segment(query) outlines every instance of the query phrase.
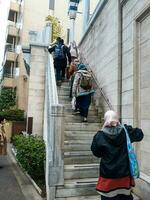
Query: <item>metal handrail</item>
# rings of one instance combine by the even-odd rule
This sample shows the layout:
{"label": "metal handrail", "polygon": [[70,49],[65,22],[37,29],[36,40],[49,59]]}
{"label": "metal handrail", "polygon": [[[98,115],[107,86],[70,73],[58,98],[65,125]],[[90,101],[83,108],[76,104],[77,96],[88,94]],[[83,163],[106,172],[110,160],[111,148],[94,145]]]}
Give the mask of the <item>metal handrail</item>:
{"label": "metal handrail", "polygon": [[102,87],[100,87],[99,83],[96,77],[91,68],[91,67],[84,56],[82,55],[84,54],[80,53],[81,59],[82,61],[83,59],[83,63],[87,65],[87,66],[90,70],[92,74],[92,76],[96,85],[96,86],[104,99],[107,104],[109,108],[109,109],[113,110],[113,106],[112,105],[104,92]]}
{"label": "metal handrail", "polygon": [[7,50],[11,52],[15,52],[16,49],[14,45],[12,44],[7,43],[6,46],[6,52]]}
{"label": "metal handrail", "polygon": [[3,77],[6,78],[14,78],[16,76],[13,74],[7,73],[3,73]]}

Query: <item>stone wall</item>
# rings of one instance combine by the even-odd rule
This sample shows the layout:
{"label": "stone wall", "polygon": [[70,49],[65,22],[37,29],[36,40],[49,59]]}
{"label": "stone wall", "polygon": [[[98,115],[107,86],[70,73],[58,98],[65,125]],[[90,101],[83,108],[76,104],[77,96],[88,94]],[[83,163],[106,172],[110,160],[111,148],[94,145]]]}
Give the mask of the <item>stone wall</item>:
{"label": "stone wall", "polygon": [[[150,160],[150,152],[149,148],[150,140],[150,133],[149,135],[150,126],[150,69],[149,65],[150,61],[150,0],[126,0],[120,1],[112,0],[108,0],[107,3],[99,13],[95,20],[91,25],[81,42],[80,47],[82,55],[91,68],[97,79],[100,86],[103,90],[113,106],[113,108],[119,111],[120,110],[122,121],[131,125],[141,127],[144,132],[145,136],[142,142],[136,145],[136,149],[140,164],[141,173],[141,179],[137,181],[136,193],[145,200],[149,200],[150,190],[150,168],[149,164]],[[119,2],[120,6],[116,3]],[[121,13],[122,15],[122,21],[121,18]]]}
{"label": "stone wall", "polygon": [[85,57],[87,62],[91,68],[95,75],[99,83],[100,87],[102,87],[109,100],[115,109],[117,108],[118,104],[118,24],[118,5],[116,0],[111,0],[105,5],[103,9],[100,13],[95,22],[90,28],[88,33],[81,42],[80,45],[80,50],[82,54],[83,57]]}
{"label": "stone wall", "polygon": [[137,148],[138,157],[140,161],[140,167],[141,171],[144,175],[141,180],[138,181],[138,187],[136,187],[136,192],[145,200],[149,200],[150,182],[150,168],[149,164],[150,160],[150,149],[149,151],[150,137],[149,131],[150,129],[150,97],[150,70],[149,66],[150,60],[150,1],[148,0],[128,0],[123,6],[123,26],[122,39],[123,43],[122,56],[123,59],[122,66],[122,117],[124,122],[132,124],[135,126],[141,127],[145,135],[143,141],[139,144],[137,144]]}

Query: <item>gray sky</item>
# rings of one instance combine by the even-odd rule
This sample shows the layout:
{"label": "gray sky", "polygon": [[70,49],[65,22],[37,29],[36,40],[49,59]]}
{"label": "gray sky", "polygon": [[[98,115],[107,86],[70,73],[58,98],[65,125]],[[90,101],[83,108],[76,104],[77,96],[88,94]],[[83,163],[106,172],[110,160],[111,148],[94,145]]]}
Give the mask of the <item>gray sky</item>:
{"label": "gray sky", "polygon": [[8,16],[9,4],[10,0],[0,0],[0,68],[1,70],[1,65],[2,63],[4,50],[5,40],[6,34],[7,20]]}

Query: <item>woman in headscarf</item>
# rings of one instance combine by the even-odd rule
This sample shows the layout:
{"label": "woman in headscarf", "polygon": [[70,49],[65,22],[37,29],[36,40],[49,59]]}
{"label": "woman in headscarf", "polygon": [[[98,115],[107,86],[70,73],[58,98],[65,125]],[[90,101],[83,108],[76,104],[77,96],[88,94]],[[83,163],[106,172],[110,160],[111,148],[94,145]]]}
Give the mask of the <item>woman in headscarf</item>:
{"label": "woman in headscarf", "polygon": [[76,59],[78,58],[79,54],[77,46],[75,41],[71,42],[70,41],[69,50],[70,48],[71,60],[72,62]]}
{"label": "woman in headscarf", "polygon": [[86,89],[81,86],[81,82],[82,76],[87,76],[91,77],[92,76],[90,72],[87,70],[86,65],[82,64],[79,64],[78,66],[78,70],[75,74],[74,83],[73,81],[72,96],[75,97],[76,97],[76,111],[79,110],[80,114],[83,118],[82,120],[83,122],[87,122],[87,119],[89,107],[91,103],[91,95],[95,92],[93,88]]}
{"label": "woman in headscarf", "polygon": [[[97,183],[96,189],[101,195],[101,200],[133,200],[133,197],[131,193],[131,188],[135,185],[134,180],[131,176],[129,165],[129,161],[127,149],[126,134],[119,121],[119,118],[116,112],[110,110],[105,113],[104,118],[104,124],[102,130],[98,131],[98,133],[94,136],[93,141],[91,147],[92,152],[96,157],[101,158],[100,165],[100,176]],[[137,128],[131,128],[133,127],[125,124],[125,128],[127,129],[131,142],[140,142],[143,138],[143,133],[141,129]]]}

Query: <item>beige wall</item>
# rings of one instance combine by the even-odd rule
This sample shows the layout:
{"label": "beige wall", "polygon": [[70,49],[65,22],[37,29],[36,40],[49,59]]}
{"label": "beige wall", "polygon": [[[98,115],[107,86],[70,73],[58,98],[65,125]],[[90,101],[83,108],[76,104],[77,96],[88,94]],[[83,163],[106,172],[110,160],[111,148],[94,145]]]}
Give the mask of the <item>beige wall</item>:
{"label": "beige wall", "polygon": [[42,136],[43,132],[43,128],[44,108],[44,97],[45,77],[45,66],[47,63],[47,52],[45,52],[44,48],[39,46],[32,46],[31,49],[31,60],[30,64],[31,68],[29,82],[29,86],[28,105],[28,116],[26,117],[33,117],[33,134],[39,135]]}
{"label": "beige wall", "polygon": [[100,87],[102,87],[108,98],[115,109],[117,109],[118,103],[118,5],[116,1],[117,0],[110,0],[112,1],[108,1],[108,2],[104,8],[104,10],[100,13],[98,17],[81,44],[80,49],[81,52],[86,59],[86,61],[91,67],[99,83]]}
{"label": "beige wall", "polygon": [[55,0],[55,5],[54,16],[57,17],[60,22],[60,24],[62,28],[62,36],[66,41],[67,37],[66,39],[67,35],[67,29],[69,25],[68,20],[69,19],[68,16],[68,1],[66,0],[67,1],[61,0]]}
{"label": "beige wall", "polygon": [[49,13],[49,1],[47,0],[25,0],[24,3],[23,18],[23,22],[22,39],[22,45],[24,46],[28,46],[29,43],[28,38],[29,40],[28,33],[30,30],[37,31],[41,31],[45,24],[45,19],[46,17]]}
{"label": "beige wall", "polygon": [[150,160],[150,152],[149,148],[150,142],[150,136],[149,132],[150,128],[149,123],[150,125],[150,69],[149,67],[150,59],[150,1],[148,0],[129,0],[123,7],[123,74],[122,91],[123,89],[122,98],[122,113],[123,121],[127,123],[134,124],[134,126],[138,126],[141,127],[145,135],[143,141],[139,144],[137,146],[138,157],[140,161],[140,166],[141,172],[145,174],[142,177],[143,180],[138,180],[138,187],[136,187],[136,192],[145,200],[149,200],[150,182],[146,183],[150,176],[150,168],[149,164]]}
{"label": "beige wall", "polygon": [[[99,83],[115,110],[119,105],[119,97],[121,97],[122,118],[123,122],[135,126],[141,127],[144,132],[145,136],[142,142],[136,145],[136,149],[139,160],[141,172],[141,179],[138,180],[135,190],[140,197],[145,200],[149,200],[150,190],[150,168],[149,164],[150,160],[150,152],[149,148],[150,142],[150,136],[149,132],[150,128],[150,70],[149,66],[150,60],[150,0],[125,0],[122,9],[122,52],[119,51],[120,48],[119,43],[119,25],[120,21],[118,5],[116,0],[108,0],[107,4],[103,9],[83,40],[81,44],[81,51],[91,67]],[[122,94],[119,93],[119,72],[121,68],[119,53],[122,53]]]}
{"label": "beige wall", "polygon": [[[24,1],[23,12],[23,27],[20,33],[21,37],[21,43],[22,47],[28,47],[29,45],[29,31],[41,31],[45,25],[46,24],[45,19],[46,17],[49,13],[49,4],[48,0],[42,0],[44,1],[38,0],[26,0]],[[18,59],[19,65],[19,76],[17,82],[17,102],[18,108],[22,109],[26,111],[27,111],[28,91],[29,78],[26,72],[26,71],[23,59],[23,54],[21,51],[21,54],[19,56],[19,61]]]}

